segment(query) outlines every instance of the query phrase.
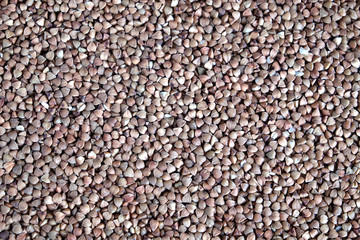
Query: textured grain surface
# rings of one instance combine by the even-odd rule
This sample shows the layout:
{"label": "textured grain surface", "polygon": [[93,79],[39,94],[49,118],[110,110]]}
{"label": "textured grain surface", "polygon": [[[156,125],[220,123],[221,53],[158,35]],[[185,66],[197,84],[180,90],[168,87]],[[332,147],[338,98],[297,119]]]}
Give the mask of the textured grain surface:
{"label": "textured grain surface", "polygon": [[360,22],[359,1],[344,1],[290,0],[227,1],[215,0],[193,1],[114,0],[110,1],[59,0],[35,1],[2,0],[0,7],[0,239],[82,239],[170,240],[271,239],[357,239],[360,231],[359,210],[360,205],[359,114]]}

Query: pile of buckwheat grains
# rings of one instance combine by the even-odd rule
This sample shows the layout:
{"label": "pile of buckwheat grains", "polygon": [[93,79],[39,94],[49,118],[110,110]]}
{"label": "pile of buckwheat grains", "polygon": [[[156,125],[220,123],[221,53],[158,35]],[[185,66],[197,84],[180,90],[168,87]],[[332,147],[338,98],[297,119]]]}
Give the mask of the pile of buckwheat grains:
{"label": "pile of buckwheat grains", "polygon": [[1,0],[0,8],[0,239],[20,240],[29,239],[43,240],[48,239],[194,240],[317,239],[360,239],[360,155],[359,151],[360,29],[360,2],[356,0],[204,0],[200,1],[182,0]]}

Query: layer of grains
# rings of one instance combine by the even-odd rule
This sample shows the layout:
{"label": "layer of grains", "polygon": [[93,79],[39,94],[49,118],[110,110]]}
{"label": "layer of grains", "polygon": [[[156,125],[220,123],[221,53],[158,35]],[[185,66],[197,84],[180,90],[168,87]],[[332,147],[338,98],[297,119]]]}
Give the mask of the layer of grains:
{"label": "layer of grains", "polygon": [[180,0],[1,0],[0,8],[0,238],[13,240],[46,239],[194,240],[317,239],[359,239],[360,225],[359,83],[360,53],[360,2],[353,0],[206,0],[202,1]]}

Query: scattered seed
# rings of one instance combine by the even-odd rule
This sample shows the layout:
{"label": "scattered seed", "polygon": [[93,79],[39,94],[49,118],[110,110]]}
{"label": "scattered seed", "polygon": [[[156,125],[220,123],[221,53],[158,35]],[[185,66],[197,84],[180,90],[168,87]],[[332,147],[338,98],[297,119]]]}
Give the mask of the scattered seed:
{"label": "scattered seed", "polygon": [[133,0],[87,1],[76,0],[62,1],[5,1],[0,2],[0,214],[0,239],[157,239],[206,239],[359,239],[359,167],[359,67],[360,1],[248,1],[207,0],[203,1],[143,1]]}

